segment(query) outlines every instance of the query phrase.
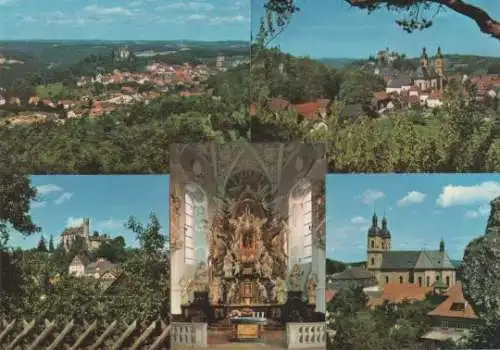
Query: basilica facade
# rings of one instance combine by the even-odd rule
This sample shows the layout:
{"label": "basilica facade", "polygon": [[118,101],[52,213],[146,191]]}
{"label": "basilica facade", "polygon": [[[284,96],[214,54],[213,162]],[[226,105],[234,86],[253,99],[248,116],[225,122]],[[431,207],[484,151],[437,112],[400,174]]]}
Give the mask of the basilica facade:
{"label": "basilica facade", "polygon": [[327,169],[324,146],[299,143],[270,143],[264,144],[236,143],[175,145],[171,147],[170,205],[171,281],[171,311],[173,315],[181,315],[183,306],[192,302],[197,292],[208,292],[210,304],[214,306],[227,305],[248,307],[285,304],[290,291],[297,291],[309,305],[313,305],[316,312],[325,313],[325,204],[324,182]]}

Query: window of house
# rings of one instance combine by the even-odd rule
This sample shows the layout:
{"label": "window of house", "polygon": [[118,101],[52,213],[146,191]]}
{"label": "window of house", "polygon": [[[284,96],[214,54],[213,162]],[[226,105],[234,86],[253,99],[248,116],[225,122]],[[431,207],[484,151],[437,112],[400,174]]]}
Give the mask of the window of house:
{"label": "window of house", "polygon": [[375,264],[375,259],[373,258],[371,258],[371,265],[374,266]]}
{"label": "window of house", "polygon": [[418,284],[421,288],[422,284],[422,277],[418,277]]}
{"label": "window of house", "polygon": [[404,277],[402,276],[399,277],[400,284],[403,284],[404,280]]}
{"label": "window of house", "polygon": [[371,240],[371,248],[374,248],[375,244],[373,243],[375,243],[374,240]]}
{"label": "window of house", "polygon": [[389,282],[389,276],[386,276],[385,279],[386,284],[390,283]]}
{"label": "window of house", "polygon": [[426,286],[430,286],[430,278],[428,275],[426,278]]}
{"label": "window of house", "polygon": [[186,187],[185,198],[185,215],[184,238],[185,264],[195,265],[197,261],[203,261],[206,250],[205,243],[205,234],[206,208],[206,198],[201,188],[196,185],[190,185]]}
{"label": "window of house", "polygon": [[449,324],[448,320],[442,320],[441,323],[442,328],[449,328]]}
{"label": "window of house", "polygon": [[450,277],[448,276],[446,276],[446,285],[449,286],[450,286]]}
{"label": "window of house", "polygon": [[440,277],[438,274],[436,277],[436,282],[439,282],[440,278]]}
{"label": "window of house", "polygon": [[291,217],[289,218],[291,226],[289,241],[289,246],[290,252],[289,257],[294,260],[289,262],[292,264],[299,263],[307,263],[312,261],[313,228],[312,201],[312,194],[311,185],[305,181],[296,185],[290,193],[290,209]]}

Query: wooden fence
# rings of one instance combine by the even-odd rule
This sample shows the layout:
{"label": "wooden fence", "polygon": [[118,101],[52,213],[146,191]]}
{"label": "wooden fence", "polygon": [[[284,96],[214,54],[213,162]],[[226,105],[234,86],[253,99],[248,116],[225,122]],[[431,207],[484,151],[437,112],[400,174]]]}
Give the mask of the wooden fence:
{"label": "wooden fence", "polygon": [[117,321],[110,323],[90,322],[58,322],[45,319],[40,321],[34,320],[30,322],[23,320],[19,321],[13,320],[0,320],[0,349],[9,350],[16,350],[20,349],[35,350],[41,349],[50,350],[68,349],[75,350],[79,349],[94,350],[102,349],[111,350],[124,349],[135,350],[144,349],[153,350],[168,349],[170,326],[162,321],[156,321],[150,324],[141,323],[137,321],[127,324]]}

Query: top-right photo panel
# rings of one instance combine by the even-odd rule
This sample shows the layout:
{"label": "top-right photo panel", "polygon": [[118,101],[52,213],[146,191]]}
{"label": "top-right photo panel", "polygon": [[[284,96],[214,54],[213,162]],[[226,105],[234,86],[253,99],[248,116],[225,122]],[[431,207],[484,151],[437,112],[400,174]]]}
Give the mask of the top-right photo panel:
{"label": "top-right photo panel", "polygon": [[329,172],[497,172],[500,168],[500,1],[472,0],[418,0],[412,1],[390,0],[325,0],[321,1],[291,0],[252,0],[251,105],[249,109],[252,123],[251,138],[257,142],[300,140],[327,143]]}

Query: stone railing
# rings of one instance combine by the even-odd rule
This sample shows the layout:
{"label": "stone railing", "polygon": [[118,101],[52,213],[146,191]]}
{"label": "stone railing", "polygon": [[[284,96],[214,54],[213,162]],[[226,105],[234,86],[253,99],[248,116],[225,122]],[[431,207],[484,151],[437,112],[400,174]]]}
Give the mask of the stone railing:
{"label": "stone railing", "polygon": [[170,336],[171,344],[173,349],[175,349],[175,345],[187,345],[195,347],[205,348],[208,347],[207,342],[207,323],[195,323],[173,322],[171,325]]}
{"label": "stone railing", "polygon": [[286,323],[286,344],[288,349],[320,348],[326,348],[326,326],[325,322],[316,322],[312,323]]}

